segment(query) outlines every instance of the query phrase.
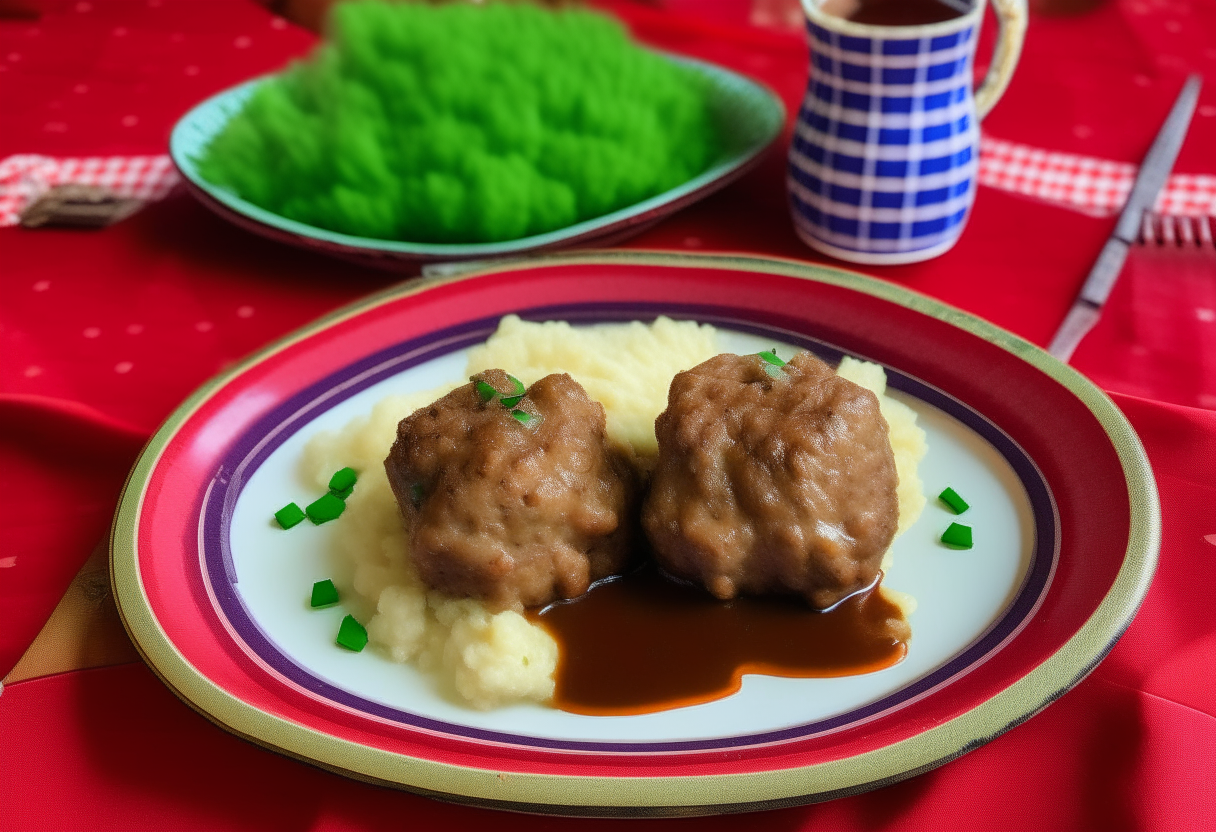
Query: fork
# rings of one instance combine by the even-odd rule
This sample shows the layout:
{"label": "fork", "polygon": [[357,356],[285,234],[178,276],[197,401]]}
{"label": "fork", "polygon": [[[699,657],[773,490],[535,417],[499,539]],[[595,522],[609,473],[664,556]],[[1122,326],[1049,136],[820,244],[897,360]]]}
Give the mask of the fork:
{"label": "fork", "polygon": [[1105,360],[1085,370],[1107,389],[1216,410],[1216,216],[1190,217],[1146,212],[1142,218],[1139,233],[1129,252],[1126,274],[1121,279],[1124,300],[1113,309],[1105,340]]}
{"label": "fork", "polygon": [[1136,242],[1139,246],[1156,247],[1164,252],[1176,251],[1180,254],[1192,254],[1201,259],[1212,259],[1216,263],[1216,240],[1213,229],[1216,217],[1204,216],[1178,216],[1145,212],[1142,218],[1140,230]]}

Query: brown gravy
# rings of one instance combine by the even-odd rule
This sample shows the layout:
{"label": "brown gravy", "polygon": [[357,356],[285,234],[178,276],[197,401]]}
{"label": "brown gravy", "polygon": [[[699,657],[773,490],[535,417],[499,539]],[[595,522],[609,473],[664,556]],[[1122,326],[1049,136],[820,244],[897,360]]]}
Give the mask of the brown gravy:
{"label": "brown gravy", "polygon": [[557,641],[560,649],[553,706],[565,711],[591,715],[620,715],[650,713],[719,699],[738,691],[745,673],[801,678],[855,675],[890,667],[905,658],[910,631],[900,609],[873,588],[851,596],[827,612],[815,612],[801,599],[739,597],[727,602],[716,600],[703,590],[665,577],[651,564],[632,573],[601,582],[579,598],[527,613],[530,620],[543,626]]}

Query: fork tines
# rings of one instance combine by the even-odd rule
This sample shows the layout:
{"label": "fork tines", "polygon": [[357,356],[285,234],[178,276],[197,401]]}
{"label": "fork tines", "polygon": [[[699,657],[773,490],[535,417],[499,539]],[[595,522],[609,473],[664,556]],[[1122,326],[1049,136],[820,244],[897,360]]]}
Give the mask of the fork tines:
{"label": "fork tines", "polygon": [[1136,242],[1141,245],[1185,248],[1192,247],[1215,248],[1213,224],[1216,223],[1216,218],[1207,216],[1187,216],[1167,215],[1150,212],[1145,212],[1142,218],[1140,232]]}

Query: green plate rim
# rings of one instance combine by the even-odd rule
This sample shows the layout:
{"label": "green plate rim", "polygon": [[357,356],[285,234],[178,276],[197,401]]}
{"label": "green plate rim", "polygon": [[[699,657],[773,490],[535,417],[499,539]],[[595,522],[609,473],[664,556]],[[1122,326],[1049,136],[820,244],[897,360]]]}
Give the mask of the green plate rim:
{"label": "green plate rim", "polygon": [[260,76],[217,93],[192,108],[177,121],[170,135],[169,156],[190,185],[232,212],[275,230],[298,238],[369,254],[440,259],[468,259],[516,255],[610,233],[644,221],[672,205],[678,207],[704,190],[707,196],[715,183],[730,181],[730,177],[754,163],[781,134],[788,117],[784,103],[771,89],[749,77],[713,63],[659,50],[650,50],[674,62],[690,67],[721,83],[736,87],[765,110],[765,124],[758,124],[755,139],[687,182],[647,199],[605,215],[541,234],[500,242],[460,244],[435,244],[362,237],[324,229],[286,218],[247,201],[228,190],[210,183],[199,174],[195,157],[202,147],[191,135],[197,121],[211,111],[248,96],[257,86],[275,78],[277,73]]}
{"label": "green plate rim", "polygon": [[[908,289],[836,267],[773,258],[618,250],[556,255],[472,266],[463,273],[399,284],[337,310],[276,341],[207,382],[178,407],[151,438],[128,477],[113,522],[111,540],[111,581],[121,617],[136,647],[154,672],[187,704],[224,729],[264,747],[360,780],[395,787],[453,802],[547,814],[606,817],[680,816],[751,811],[817,802],[873,789],[925,772],[982,745],[1033,716],[1079,682],[1102,660],[1132,621],[1151,583],[1160,548],[1161,522],[1157,487],[1144,449],[1127,419],[1096,385],[1037,346],[978,317]],[[901,742],[842,760],[761,773],[653,778],[523,774],[457,766],[410,758],[331,737],[252,708],[203,677],[173,646],[154,619],[138,572],[136,525],[149,475],[178,429],[216,391],[250,367],[301,340],[381,304],[440,286],[500,272],[569,265],[674,266],[750,271],[805,279],[871,295],[959,327],[1021,358],[1070,390],[1098,420],[1119,457],[1128,489],[1131,517],[1128,545],[1114,583],[1094,613],[1055,654],[1001,692],[958,717]]]}

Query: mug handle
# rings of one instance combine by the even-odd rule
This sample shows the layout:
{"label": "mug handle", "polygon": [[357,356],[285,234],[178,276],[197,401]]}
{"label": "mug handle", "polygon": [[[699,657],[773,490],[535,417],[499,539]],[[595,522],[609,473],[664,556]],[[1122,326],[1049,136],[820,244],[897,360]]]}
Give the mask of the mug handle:
{"label": "mug handle", "polygon": [[998,39],[988,72],[974,94],[977,120],[982,120],[999,100],[1008,86],[1022,50],[1027,24],[1028,11],[1027,0],[991,0],[999,25]]}

